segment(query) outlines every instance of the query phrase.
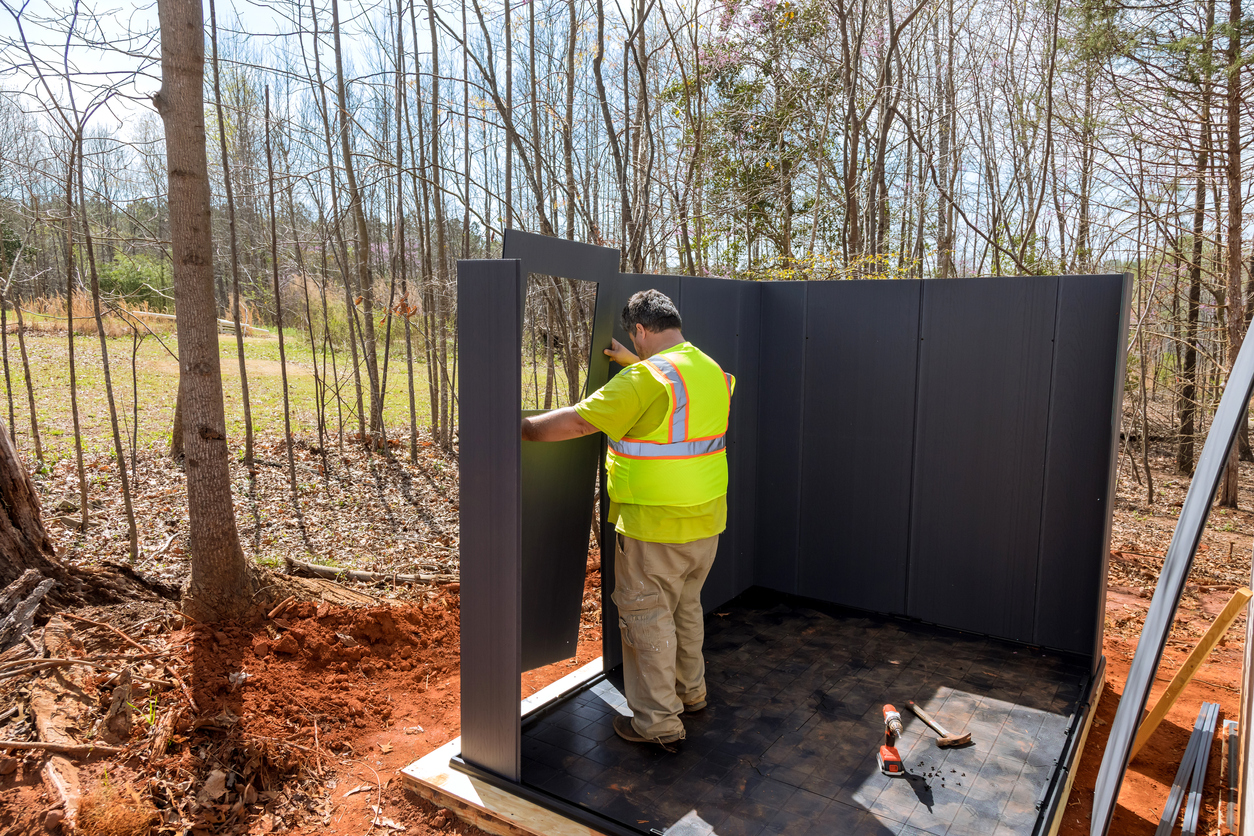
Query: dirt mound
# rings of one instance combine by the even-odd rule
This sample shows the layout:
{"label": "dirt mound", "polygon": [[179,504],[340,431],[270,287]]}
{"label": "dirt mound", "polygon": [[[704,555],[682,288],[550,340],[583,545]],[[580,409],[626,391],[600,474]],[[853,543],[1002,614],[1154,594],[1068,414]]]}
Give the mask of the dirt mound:
{"label": "dirt mound", "polygon": [[459,639],[459,602],[456,595],[437,593],[424,603],[350,610],[309,603],[296,604],[280,617],[254,627],[239,625],[200,626],[189,631],[190,690],[199,712],[198,724],[235,725],[245,737],[272,738],[309,747],[318,745],[336,752],[351,751],[351,742],[365,730],[389,727],[394,714],[394,695],[424,689],[458,667]]}

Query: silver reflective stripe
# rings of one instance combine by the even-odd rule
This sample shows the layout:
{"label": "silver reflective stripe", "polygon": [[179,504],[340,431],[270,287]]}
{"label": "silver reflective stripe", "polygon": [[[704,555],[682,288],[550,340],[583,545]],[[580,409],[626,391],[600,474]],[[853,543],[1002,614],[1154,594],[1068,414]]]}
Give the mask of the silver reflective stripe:
{"label": "silver reflective stripe", "polygon": [[664,443],[655,443],[626,440],[619,441],[609,440],[609,446],[615,453],[636,458],[667,458],[694,457],[717,452],[724,449],[726,445],[725,434],[713,438],[696,441],[687,441]]}
{"label": "silver reflective stripe", "polygon": [[672,362],[660,355],[656,355],[648,361],[652,366],[666,377],[671,382],[675,405],[671,420],[670,439],[683,439],[686,435],[688,396],[682,377]]}

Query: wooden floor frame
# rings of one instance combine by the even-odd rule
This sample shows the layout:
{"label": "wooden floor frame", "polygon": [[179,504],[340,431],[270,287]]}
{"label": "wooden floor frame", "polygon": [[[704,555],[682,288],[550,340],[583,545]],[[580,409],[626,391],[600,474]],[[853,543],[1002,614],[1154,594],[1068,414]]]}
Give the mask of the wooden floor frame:
{"label": "wooden floor frame", "polygon": [[[458,737],[401,770],[402,781],[407,788],[439,807],[448,809],[467,822],[494,836],[603,836],[600,832],[450,766],[451,759],[461,753],[461,738]],[[520,714],[523,718],[580,687],[603,672],[602,658],[598,658],[522,701]]]}

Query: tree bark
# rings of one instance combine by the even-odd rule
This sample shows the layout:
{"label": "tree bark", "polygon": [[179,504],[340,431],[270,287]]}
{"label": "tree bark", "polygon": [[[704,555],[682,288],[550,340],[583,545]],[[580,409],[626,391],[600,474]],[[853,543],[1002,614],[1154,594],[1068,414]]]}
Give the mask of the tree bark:
{"label": "tree bark", "polygon": [[[1228,207],[1227,256],[1227,326],[1229,374],[1233,368],[1243,340],[1245,319],[1243,294],[1241,249],[1242,241],[1242,192],[1240,114],[1241,104],[1240,41],[1241,9],[1240,0],[1230,0],[1227,60],[1227,175]],[[1219,504],[1225,507],[1238,508],[1238,496],[1240,451],[1238,445],[1232,445],[1220,492]],[[1248,423],[1248,417],[1243,412],[1243,423]]]}
{"label": "tree bark", "polygon": [[224,113],[222,103],[217,42],[216,12],[214,0],[210,0],[211,40],[213,52],[212,60],[216,114],[218,125],[228,222],[232,280],[232,310],[241,383],[241,400],[244,417],[245,431],[244,461],[251,477],[254,471],[253,462],[253,430],[241,318],[240,299],[239,266],[235,208]]}
{"label": "tree bark", "polygon": [[252,609],[258,584],[241,548],[233,508],[218,345],[203,93],[204,59],[203,13],[200,0],[158,0],[161,39],[162,87],[153,99],[165,126],[171,242],[180,367],[179,396],[182,403],[189,519],[190,576],[184,594],[184,610],[196,620],[213,621],[243,616]]}
{"label": "tree bark", "polygon": [[[370,388],[370,450],[386,450],[383,432],[381,388],[377,363],[376,341],[374,329],[374,302],[373,281],[369,265],[370,241],[362,194],[357,182],[349,131],[350,114],[348,110],[346,83],[343,68],[338,1],[332,0],[333,40],[336,65],[340,139],[351,212],[355,223],[356,234],[355,263],[362,308],[360,332]],[[349,317],[356,317],[354,308],[349,311]]]}
{"label": "tree bark", "polygon": [[57,559],[53,544],[42,521],[40,500],[34,483],[22,464],[4,426],[0,423],[0,557],[0,589],[6,588],[30,569],[57,583],[47,595],[47,601],[55,607],[110,603],[137,598],[168,597],[175,591],[161,583],[145,579],[124,564],[95,567],[66,567]]}
{"label": "tree bark", "polygon": [[[1202,118],[1196,167],[1195,197],[1184,344],[1184,355],[1181,367],[1183,377],[1179,399],[1180,433],[1176,459],[1177,471],[1184,475],[1192,475],[1195,464],[1195,437],[1197,430],[1197,383],[1198,329],[1202,276],[1202,266],[1206,195],[1206,175],[1208,171],[1211,141],[1210,80],[1208,75],[1202,79]],[[1208,0],[1203,64],[1209,71],[1213,40],[1215,1]]]}
{"label": "tree bark", "polygon": [[[128,542],[131,561],[139,558],[138,536],[126,460],[126,451],[122,439],[114,395],[104,323],[98,274],[84,185],[83,153],[79,153],[78,162],[80,207],[83,224],[83,238],[89,272],[94,317],[100,343],[103,378],[125,514],[128,525]],[[82,141],[80,128],[80,147]]]}
{"label": "tree bark", "polygon": [[24,468],[5,428],[0,437],[0,589],[13,582],[27,570],[32,569],[49,578],[58,577],[62,569],[41,518],[41,508],[35,485]]}

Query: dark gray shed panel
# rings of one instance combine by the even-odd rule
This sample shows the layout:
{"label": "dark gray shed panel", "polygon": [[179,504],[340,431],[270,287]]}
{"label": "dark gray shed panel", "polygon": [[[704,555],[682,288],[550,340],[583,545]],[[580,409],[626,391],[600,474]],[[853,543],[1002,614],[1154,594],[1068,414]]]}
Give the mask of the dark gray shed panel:
{"label": "dark gray shed panel", "polygon": [[895,615],[905,612],[916,366],[922,281],[887,281],[815,282],[809,289],[806,310],[805,386],[801,441],[801,507],[799,545],[799,588],[806,596]]}
{"label": "dark gray shed panel", "polygon": [[[685,338],[712,358],[727,372],[738,375],[738,335],[741,295],[737,287],[743,283],[724,279],[701,277],[675,277],[681,283],[683,330]],[[707,611],[732,598],[752,584],[752,571],[745,573],[737,560],[742,521],[729,513],[726,531],[721,535],[716,560],[702,590],[703,603]],[[731,441],[727,450],[729,471],[738,473],[745,461],[743,448]],[[728,507],[729,511],[737,505],[738,487],[729,485]],[[728,439],[735,439],[737,414],[732,414]],[[738,383],[733,405],[742,395]]]}
{"label": "dark gray shed panel", "polygon": [[[1100,631],[1093,621],[1103,615],[1106,558],[1109,546],[1115,463],[1109,452],[1118,448],[1123,382],[1123,363],[1095,362],[1095,358],[1119,357],[1127,329],[1129,277],[1123,274],[1100,276],[1069,276],[1060,278],[1042,518],[1035,624],[1033,643],[1092,656],[1096,665],[1101,646],[1094,648],[1094,631],[1100,644]],[[1118,393],[1113,399],[1099,397],[1104,392]]]}
{"label": "dark gray shed panel", "polygon": [[730,450],[728,511],[729,519],[735,522],[737,534],[735,561],[736,565],[737,591],[743,590],[756,583],[758,464],[758,417],[761,371],[759,366],[761,282],[734,282],[733,286],[740,296],[737,357],[733,372],[738,380],[733,399],[728,441]]}
{"label": "dark gray shed panel", "polygon": [[593,326],[594,347],[590,354],[588,376],[584,390],[585,394],[597,390],[608,380],[610,363],[607,357],[595,348],[597,337],[603,337],[607,340],[616,315],[612,305],[600,304],[608,285],[612,285],[617,275],[618,255],[616,250],[578,242],[507,229],[503,244],[503,259],[519,259],[522,263],[523,288],[530,273],[598,283],[598,299]]}
{"label": "dark gray shed panel", "polygon": [[523,299],[520,262],[513,260],[479,260],[458,262],[458,299],[461,373],[459,379],[459,435],[461,616],[462,756],[470,763],[514,781],[521,780],[519,708],[521,697],[521,547],[520,454],[521,382],[519,360]]}
{"label": "dark gray shed panel", "polygon": [[[599,436],[550,445],[524,444],[522,478],[523,523],[522,658],[525,671],[572,656],[577,642],[585,563],[593,510],[592,500],[601,446]],[[610,297],[617,274],[617,252],[606,248],[508,229],[503,246],[504,257],[520,259],[524,300],[528,278],[533,275],[597,282],[598,301]],[[608,347],[613,320],[612,305],[598,304],[595,309],[585,393],[597,390],[608,380],[610,361],[597,346]]]}
{"label": "dark gray shed panel", "polygon": [[756,582],[765,587],[795,594],[803,593],[798,587],[798,537],[801,494],[802,419],[801,414],[806,359],[805,342],[807,291],[818,284],[810,282],[764,283],[761,287],[761,327],[759,368],[763,371],[759,381],[758,413],[757,470]]}
{"label": "dark gray shed panel", "polygon": [[[592,435],[556,443],[522,442],[522,600],[523,672],[575,656],[579,632],[585,573],[593,512],[592,500],[601,446],[600,435]],[[528,410],[526,414],[539,414],[543,410]]]}
{"label": "dark gray shed panel", "polygon": [[1032,279],[990,278],[924,283],[907,614],[930,622],[1024,642],[1032,642],[1052,354],[1058,280],[1052,276]]}

